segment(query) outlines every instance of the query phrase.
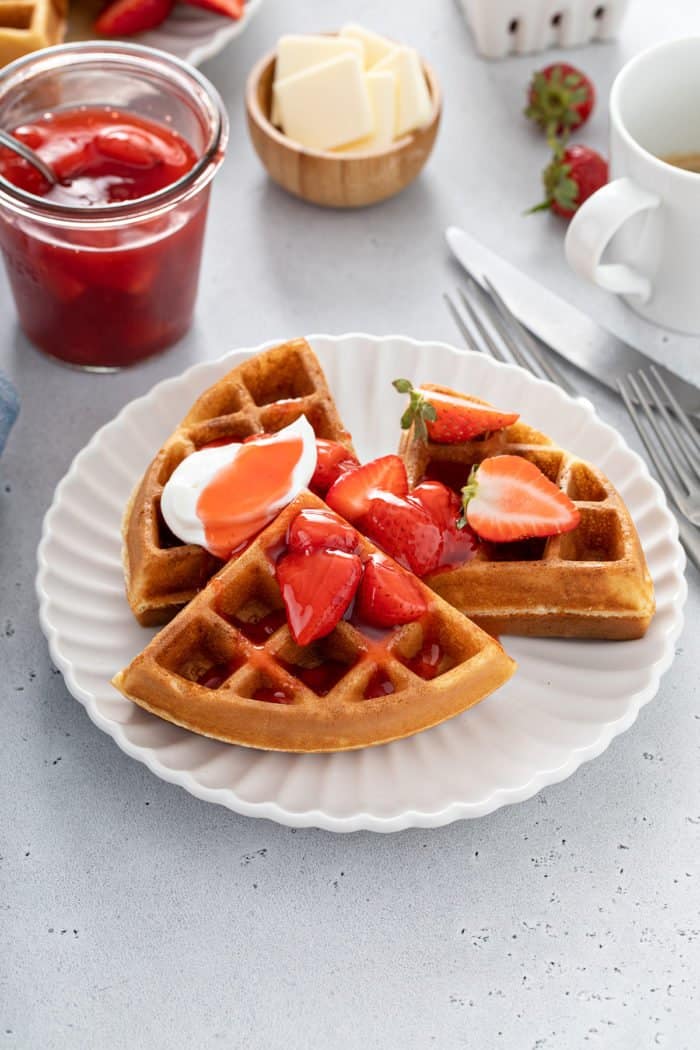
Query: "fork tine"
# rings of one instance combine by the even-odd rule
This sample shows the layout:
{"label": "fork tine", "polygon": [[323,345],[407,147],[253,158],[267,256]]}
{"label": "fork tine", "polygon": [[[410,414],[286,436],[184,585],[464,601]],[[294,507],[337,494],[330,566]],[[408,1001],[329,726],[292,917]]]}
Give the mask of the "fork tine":
{"label": "fork tine", "polygon": [[515,334],[524,346],[526,351],[537,364],[546,378],[563,389],[572,396],[576,396],[576,391],[563,374],[549,357],[542,352],[531,335],[519,319],[515,316],[489,278],[484,276],[484,282],[497,309],[503,320]]}
{"label": "fork tine", "polygon": [[633,397],[641,405],[651,429],[654,434],[656,425],[650,407],[644,399],[633,375],[629,373],[626,378],[633,396],[629,394],[622,380],[617,379],[617,385],[626,408],[633,423],[644,444],[662,482],[680,509],[680,503],[683,499],[685,494],[681,492],[678,482],[669,469],[667,465],[659,455],[657,449],[651,441],[642,422],[642,417],[637,406],[634,402]]}
{"label": "fork tine", "polygon": [[647,398],[644,408],[649,420],[651,428],[662,447],[672,467],[680,481],[685,485],[688,491],[692,488],[693,480],[683,461],[685,459],[690,462],[686,452],[674,430],[674,424],[669,412],[653,386],[644,370],[640,369],[637,374],[647,393],[653,402],[658,414],[654,419],[647,410],[647,406],[651,407]]}
{"label": "fork tine", "polygon": [[443,293],[443,297],[451,315],[461,334],[467,346],[471,349],[481,353],[485,352],[483,348],[474,337],[471,331],[466,325],[457,307],[448,293]]}
{"label": "fork tine", "polygon": [[506,355],[503,351],[496,343],[484,325],[464,291],[460,288],[458,293],[463,306],[473,326],[478,332],[489,353],[498,360],[505,363],[511,363],[513,359]]}
{"label": "fork tine", "polygon": [[642,425],[639,411],[629,394],[622,379],[617,379],[617,386],[621,397],[631,419],[667,492],[671,497],[681,515],[676,517],[680,538],[687,555],[696,568],[700,571],[700,535],[685,516],[670,487],[665,480],[665,469],[658,456],[655,448],[649,439]]}
{"label": "fork tine", "polygon": [[[660,387],[667,401],[671,406],[677,421],[687,438],[692,450],[696,455],[700,455],[700,438],[696,429],[674,395],[673,395],[663,377],[654,365],[650,365],[650,370]],[[696,462],[690,461],[696,475],[700,474]]]}
{"label": "fork tine", "polygon": [[[531,372],[533,368],[518,346],[508,337],[508,333],[504,336],[502,329],[494,319],[494,307],[488,295],[472,275],[467,274],[468,285],[472,298],[469,305],[474,312],[478,301],[478,308],[487,319],[491,327],[507,350],[509,357],[504,359],[514,362]],[[467,305],[465,292],[460,289],[460,293],[463,303]]]}

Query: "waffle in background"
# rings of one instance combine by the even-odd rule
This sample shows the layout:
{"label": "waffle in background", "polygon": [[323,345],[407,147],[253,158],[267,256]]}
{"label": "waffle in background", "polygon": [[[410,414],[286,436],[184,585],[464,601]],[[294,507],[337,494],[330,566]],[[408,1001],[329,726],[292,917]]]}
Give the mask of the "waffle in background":
{"label": "waffle in background", "polygon": [[67,37],[71,41],[95,39],[94,22],[106,5],[106,0],[71,0],[69,7]]}
{"label": "waffle in background", "polygon": [[30,52],[62,42],[66,28],[67,0],[0,0],[0,65],[4,65]]}
{"label": "waffle in background", "polygon": [[[425,582],[445,599],[493,634],[618,639],[631,639],[643,636],[654,612],[653,586],[634,524],[621,497],[602,472],[555,445],[548,437],[519,421],[501,431],[460,445],[442,445],[414,438],[413,428],[401,436],[400,452],[406,464],[410,486],[430,477],[439,480],[458,492],[467,482],[472,464],[498,454],[519,455],[532,462],[570,497],[580,511],[581,521],[573,531],[557,536],[500,544],[483,543],[474,559],[458,568],[441,570],[426,577]],[[455,397],[464,396],[446,388],[439,388]]]}
{"label": "waffle in background", "polygon": [[343,425],[317,359],[305,339],[298,339],[273,348],[239,365],[202,394],[151,463],[128,503],[123,525],[125,571],[129,604],[140,623],[145,626],[165,623],[202,588],[222,563],[198,545],[181,543],[166,527],[160,511],[160,498],[167,480],[185,457],[210,442],[223,438],[238,440],[260,432],[276,432],[305,414],[317,437],[343,443],[352,451],[351,437]]}
{"label": "waffle in background", "polygon": [[[287,625],[272,558],[284,545],[289,525],[300,509],[326,505],[309,492],[301,494],[264,530],[241,556],[230,561],[112,682],[126,697],[162,718],[215,739],[264,749],[304,752],[347,750],[391,741],[424,730],[471,707],[508,680],[516,667],[498,642],[416,580],[429,608],[420,620],[385,632],[382,640],[364,634],[360,627],[342,620],[328,636],[306,647],[295,644]],[[429,678],[420,673],[425,649],[438,661]],[[358,539],[364,557],[377,550],[367,539]],[[273,627],[261,638],[261,621]]]}

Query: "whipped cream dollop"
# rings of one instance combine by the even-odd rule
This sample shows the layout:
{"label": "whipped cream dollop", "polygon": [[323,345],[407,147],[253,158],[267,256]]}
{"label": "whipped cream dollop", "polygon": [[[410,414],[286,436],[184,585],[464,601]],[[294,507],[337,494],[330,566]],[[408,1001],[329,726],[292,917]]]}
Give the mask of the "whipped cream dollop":
{"label": "whipped cream dollop", "polygon": [[218,557],[226,558],[267,524],[308,485],[316,467],[317,453],[314,432],[306,417],[302,416],[275,434],[243,443],[234,443],[202,449],[185,458],[177,467],[165,485],[161,499],[161,510],[167,526],[184,543],[200,545]]}

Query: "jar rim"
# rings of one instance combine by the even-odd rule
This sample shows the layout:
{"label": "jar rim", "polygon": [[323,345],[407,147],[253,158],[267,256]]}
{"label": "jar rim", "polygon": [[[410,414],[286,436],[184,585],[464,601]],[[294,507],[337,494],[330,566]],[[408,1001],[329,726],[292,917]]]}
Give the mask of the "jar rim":
{"label": "jar rim", "polygon": [[0,175],[0,204],[17,211],[50,220],[66,220],[72,224],[112,222],[122,222],[145,217],[190,195],[194,187],[209,181],[223,156],[228,137],[228,119],[222,99],[213,84],[194,67],[168,52],[140,44],[91,40],[52,46],[19,58],[5,67],[0,88],[0,100],[16,87],[16,75],[23,82],[22,73],[34,64],[40,72],[59,69],[65,56],[79,62],[93,61],[105,55],[108,62],[117,58],[147,60],[151,65],[176,73],[186,81],[193,82],[203,93],[209,112],[211,131],[206,147],[193,166],[174,182],[144,197],[97,207],[58,203],[31,193],[15,185]]}

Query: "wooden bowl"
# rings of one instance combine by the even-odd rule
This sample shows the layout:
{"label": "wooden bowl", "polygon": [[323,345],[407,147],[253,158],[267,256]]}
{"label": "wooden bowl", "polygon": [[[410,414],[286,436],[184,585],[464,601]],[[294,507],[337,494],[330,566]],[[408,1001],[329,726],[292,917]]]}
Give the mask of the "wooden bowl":
{"label": "wooden bowl", "polygon": [[423,67],[433,104],[432,116],[426,126],[396,141],[384,151],[346,154],[308,149],[288,138],[270,122],[272,87],[276,60],[274,51],[261,59],[252,70],[247,82],[246,101],[248,127],[255,150],[271,178],[290,193],[312,203],[328,207],[351,208],[370,205],[398,194],[416,178],[432,151],[440,120],[442,105],[440,89],[433,70],[424,62]]}

